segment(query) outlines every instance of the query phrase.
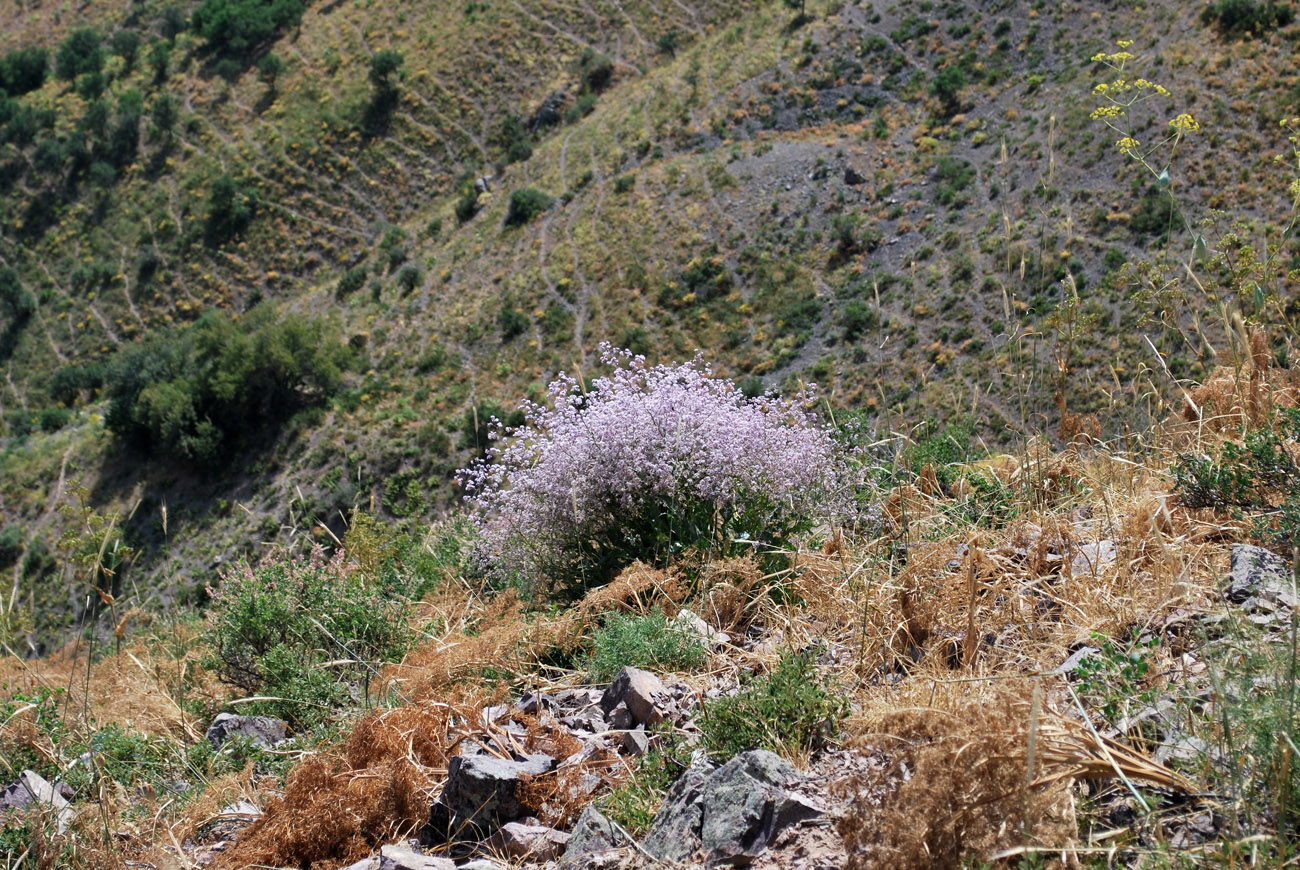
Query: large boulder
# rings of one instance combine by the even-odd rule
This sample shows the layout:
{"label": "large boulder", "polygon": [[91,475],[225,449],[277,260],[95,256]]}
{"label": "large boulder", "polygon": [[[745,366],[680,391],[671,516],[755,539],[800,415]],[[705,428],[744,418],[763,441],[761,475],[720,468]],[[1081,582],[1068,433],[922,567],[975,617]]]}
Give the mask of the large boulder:
{"label": "large boulder", "polygon": [[714,771],[702,766],[691,768],[675,783],[642,844],[646,852],[660,860],[682,862],[702,859],[707,867],[748,865],[772,843],[786,827],[824,815],[824,810],[796,791],[803,778],[791,764],[765,749],[740,754]]}
{"label": "large boulder", "polygon": [[442,792],[432,807],[429,820],[419,833],[421,844],[430,844],[489,835],[507,822],[518,820],[527,813],[519,801],[518,788],[523,778],[545,774],[555,767],[555,759],[543,754],[535,754],[518,761],[487,755],[455,756],[450,761],[447,780]]}

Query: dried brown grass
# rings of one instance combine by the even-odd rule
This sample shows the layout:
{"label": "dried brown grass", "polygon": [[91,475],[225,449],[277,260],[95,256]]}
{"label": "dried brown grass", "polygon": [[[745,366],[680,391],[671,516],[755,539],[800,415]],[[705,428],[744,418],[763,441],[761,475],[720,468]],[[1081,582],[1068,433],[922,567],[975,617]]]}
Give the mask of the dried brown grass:
{"label": "dried brown grass", "polygon": [[458,743],[467,734],[466,723],[478,721],[479,710],[492,699],[482,691],[460,688],[447,693],[442,700],[427,700],[368,715],[357,722],[343,747],[305,758],[290,774],[283,797],[272,799],[264,813],[216,863],[217,868],[238,868],[252,865],[285,866],[330,870],[366,857],[382,844],[406,836],[427,820],[429,808]]}
{"label": "dried brown grass", "polygon": [[837,826],[848,850],[850,870],[959,867],[972,854],[988,860],[998,852],[1016,846],[1047,846],[1064,851],[1065,859],[1049,862],[1052,866],[1073,865],[1067,849],[1077,837],[1074,801],[1065,779],[1039,783],[1030,765],[1029,744],[1036,717],[1027,685],[980,690],[949,689],[926,705],[881,711],[862,723],[854,744],[859,751],[884,757],[886,765],[853,775],[838,785],[847,809]]}

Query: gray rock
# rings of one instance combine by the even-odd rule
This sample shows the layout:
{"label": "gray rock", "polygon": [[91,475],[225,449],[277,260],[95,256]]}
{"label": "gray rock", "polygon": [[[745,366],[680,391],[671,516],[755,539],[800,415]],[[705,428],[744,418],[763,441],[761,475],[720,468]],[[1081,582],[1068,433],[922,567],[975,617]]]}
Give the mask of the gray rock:
{"label": "gray rock", "polygon": [[1094,575],[1103,569],[1114,564],[1117,559],[1117,550],[1112,540],[1104,539],[1095,543],[1085,543],[1078,546],[1071,561],[1071,574],[1085,576]]}
{"label": "gray rock", "polygon": [[75,812],[65,797],[55,787],[34,771],[24,769],[17,779],[0,789],[0,818],[11,811],[24,809],[35,804],[48,804],[56,813],[59,834],[65,831]]}
{"label": "gray rock", "polygon": [[643,728],[638,728],[633,730],[625,731],[622,738],[622,747],[629,754],[633,756],[642,756],[649,750],[649,738]]}
{"label": "gray rock", "polygon": [[1232,547],[1230,582],[1226,594],[1227,600],[1244,605],[1253,598],[1294,609],[1300,603],[1294,590],[1291,566],[1286,559],[1264,548],[1245,544],[1237,544]]}
{"label": "gray rock", "polygon": [[380,853],[378,870],[456,870],[455,862],[446,858],[425,855],[404,847],[396,845],[387,845],[382,847]]}
{"label": "gray rock", "polygon": [[569,833],[540,825],[529,825],[510,821],[488,840],[489,847],[496,849],[512,858],[525,858],[535,861],[546,861],[556,858],[563,852],[571,837]]}
{"label": "gray rock", "polygon": [[624,666],[601,698],[601,708],[608,714],[620,704],[625,705],[635,724],[655,725],[664,720],[664,716],[659,707],[661,701],[667,694],[666,687],[656,675],[640,669]]}
{"label": "gray rock", "polygon": [[626,730],[632,728],[635,723],[635,719],[624,703],[620,702],[607,714],[606,721],[611,729],[618,730]]}
{"label": "gray rock", "polygon": [[845,183],[851,186],[856,186],[864,183],[867,179],[858,172],[852,167],[845,167],[844,172],[844,179]]}
{"label": "gray rock", "polygon": [[504,866],[497,862],[486,859],[476,859],[460,865],[456,870],[505,870]]}
{"label": "gray rock", "polygon": [[485,193],[489,193],[492,189],[493,185],[494,177],[490,176],[480,176],[475,179],[474,184],[474,189],[477,194],[481,195]]}
{"label": "gray rock", "polygon": [[702,767],[690,769],[672,788],[642,845],[648,853],[662,860],[685,861],[701,853],[706,866],[747,866],[773,842],[780,831],[792,825],[824,815],[824,809],[792,790],[801,784],[803,778],[793,766],[769,751],[758,750],[740,754],[714,772]]}
{"label": "gray rock", "polygon": [[1100,649],[1089,646],[1083,646],[1070,655],[1068,658],[1052,671],[1053,674],[1067,674],[1071,673],[1077,669],[1087,660],[1099,654]]}
{"label": "gray rock", "polygon": [[583,812],[573,830],[563,856],[558,863],[557,870],[571,870],[591,866],[592,859],[602,854],[623,848],[631,844],[625,832],[611,822],[592,806],[588,806]]}
{"label": "gray rock", "polygon": [[528,755],[523,761],[507,760],[488,755],[454,756],[449,764],[447,781],[439,798],[432,806],[429,820],[420,832],[420,843],[425,844],[440,843],[472,836],[481,836],[497,829],[504,823],[517,820],[526,814],[516,795],[521,775],[536,776],[554,769],[555,759],[543,754]]}
{"label": "gray rock", "polygon": [[219,750],[224,742],[232,736],[246,737],[259,746],[274,746],[286,740],[287,723],[282,720],[270,717],[222,713],[213,720],[205,735],[212,745],[214,750]]}
{"label": "gray rock", "polygon": [[362,859],[342,869],[343,870],[378,870],[379,864],[379,859],[374,856]]}

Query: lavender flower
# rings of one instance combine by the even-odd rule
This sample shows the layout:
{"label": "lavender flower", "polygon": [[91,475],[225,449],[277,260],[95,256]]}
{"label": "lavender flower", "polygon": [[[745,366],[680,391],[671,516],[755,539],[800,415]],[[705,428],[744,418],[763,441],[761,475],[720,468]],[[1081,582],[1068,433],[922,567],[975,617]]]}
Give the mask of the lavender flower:
{"label": "lavender flower", "polygon": [[601,582],[632,559],[661,557],[687,546],[707,545],[734,550],[737,538],[784,545],[795,528],[807,524],[819,496],[832,488],[835,476],[834,442],[804,409],[811,401],[810,389],[786,400],[768,396],[747,400],[730,380],[715,377],[699,355],[685,364],[649,366],[643,357],[602,344],[601,359],[614,370],[585,392],[577,380],[562,373],[548,387],[548,406],[524,401],[525,426],[507,431],[493,421],[498,447],[458,474],[481,530],[493,572],[534,585],[543,578],[563,584]]}

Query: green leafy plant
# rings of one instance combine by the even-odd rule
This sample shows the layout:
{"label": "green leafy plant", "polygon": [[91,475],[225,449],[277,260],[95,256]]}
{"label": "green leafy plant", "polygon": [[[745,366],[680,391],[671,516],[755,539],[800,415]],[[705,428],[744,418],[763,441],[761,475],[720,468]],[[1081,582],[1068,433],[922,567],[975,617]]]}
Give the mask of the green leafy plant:
{"label": "green leafy plant", "polygon": [[1079,695],[1088,705],[1099,712],[1108,723],[1114,723],[1137,707],[1150,703],[1155,697],[1155,689],[1147,682],[1151,655],[1159,642],[1155,636],[1141,641],[1136,631],[1126,643],[1100,634],[1094,634],[1092,640],[1099,647],[1099,652],[1084,658],[1073,672],[1077,677]]}
{"label": "green leafy plant", "polygon": [[662,610],[653,610],[646,615],[616,614],[608,618],[603,627],[596,632],[592,640],[592,650],[587,669],[592,681],[607,682],[625,665],[655,670],[690,671],[702,666],[706,658],[706,651],[700,637],[671,624]]}
{"label": "green leafy plant", "polygon": [[789,757],[816,749],[837,732],[848,711],[848,703],[820,676],[811,655],[786,652],[773,672],[750,681],[736,694],[706,704],[702,718],[703,744],[713,759],[725,760],[743,751],[762,748]]}
{"label": "green leafy plant", "polygon": [[341,552],[327,561],[319,548],[305,558],[276,553],[255,567],[242,562],[223,574],[213,590],[205,638],[212,651],[206,661],[222,681],[267,698],[253,706],[303,728],[319,723],[350,698],[350,687],[367,685],[376,663],[395,659],[405,651],[407,605],[404,598],[388,595]]}
{"label": "green leafy plant", "polygon": [[669,788],[690,764],[690,746],[683,740],[667,735],[652,735],[652,747],[641,760],[636,770],[604,799],[601,805],[602,813],[635,836],[642,836],[648,831]]}
{"label": "green leafy plant", "polygon": [[511,192],[509,206],[504,222],[506,227],[520,226],[529,222],[535,217],[550,208],[554,201],[554,197],[533,188],[524,188]]}

